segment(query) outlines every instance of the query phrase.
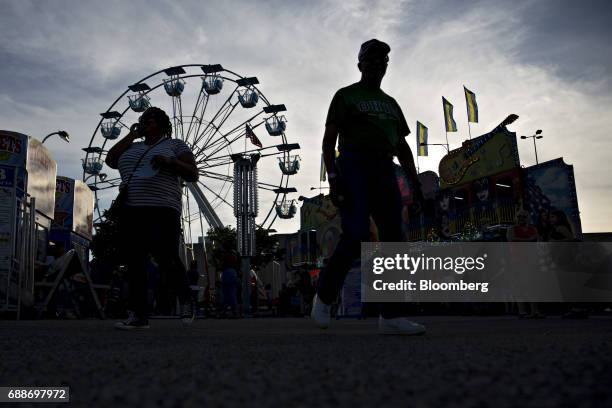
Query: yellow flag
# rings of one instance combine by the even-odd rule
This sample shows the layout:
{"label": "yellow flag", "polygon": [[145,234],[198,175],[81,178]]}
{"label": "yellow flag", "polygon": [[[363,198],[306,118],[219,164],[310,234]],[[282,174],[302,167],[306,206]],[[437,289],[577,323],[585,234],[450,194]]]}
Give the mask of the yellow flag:
{"label": "yellow flag", "polygon": [[428,148],[427,144],[428,136],[428,128],[418,121],[417,122],[417,156],[428,156]]}
{"label": "yellow flag", "polygon": [[468,118],[468,122],[478,123],[478,107],[476,102],[476,98],[475,94],[464,86],[464,90],[465,94]]}
{"label": "yellow flag", "polygon": [[446,132],[456,132],[457,128],[456,123],[453,117],[453,105],[449,102],[443,97],[442,96],[445,122]]}
{"label": "yellow flag", "polygon": [[321,156],[320,169],[320,181],[324,182],[325,180],[326,182],[326,168],[324,160],[324,156],[322,152]]}

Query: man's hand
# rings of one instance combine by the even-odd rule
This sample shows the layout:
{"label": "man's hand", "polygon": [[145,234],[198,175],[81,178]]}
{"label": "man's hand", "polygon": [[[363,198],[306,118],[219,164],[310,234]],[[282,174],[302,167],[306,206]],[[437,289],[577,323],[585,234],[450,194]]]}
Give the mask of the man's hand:
{"label": "man's hand", "polygon": [[176,165],[176,158],[172,158],[161,155],[157,155],[152,158],[151,163],[153,168],[156,169],[160,169],[160,168],[169,170],[173,171],[175,169]]}
{"label": "man's hand", "polygon": [[335,207],[339,208],[346,202],[345,197],[340,187],[339,177],[337,176],[329,179],[330,193],[330,198]]}

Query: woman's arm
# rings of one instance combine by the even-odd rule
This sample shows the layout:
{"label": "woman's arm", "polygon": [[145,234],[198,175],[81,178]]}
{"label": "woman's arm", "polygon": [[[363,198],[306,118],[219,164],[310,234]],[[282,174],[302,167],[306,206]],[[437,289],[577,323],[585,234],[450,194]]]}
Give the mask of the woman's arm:
{"label": "woman's arm", "polygon": [[113,169],[117,169],[118,165],[119,159],[124,152],[129,149],[134,140],[140,137],[139,132],[131,130],[128,134],[111,148],[108,152],[106,157],[105,162],[109,167]]}
{"label": "woman's arm", "polygon": [[199,172],[196,164],[194,155],[190,152],[181,155],[176,158],[171,158],[157,154],[151,161],[154,167],[160,167],[165,168],[188,182],[196,182],[199,177]]}

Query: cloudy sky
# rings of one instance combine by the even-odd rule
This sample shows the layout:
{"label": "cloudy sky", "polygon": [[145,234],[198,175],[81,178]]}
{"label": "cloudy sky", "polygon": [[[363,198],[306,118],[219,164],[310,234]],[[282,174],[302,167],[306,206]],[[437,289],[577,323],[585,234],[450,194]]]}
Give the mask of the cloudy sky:
{"label": "cloudy sky", "polygon": [[[509,128],[521,135],[531,135],[537,129],[544,130],[538,151],[540,162],[563,156],[566,162],[574,165],[584,232],[612,231],[612,171],[610,125],[612,110],[612,43],[611,39],[612,4],[607,1],[386,1],[228,1],[224,2],[180,1],[46,1],[0,0],[0,128],[41,136],[58,129],[66,129],[73,137],[70,146],[57,139],[45,143],[58,162],[58,174],[81,178],[81,148],[88,145],[101,113],[131,84],[154,71],[174,65],[218,63],[245,76],[257,76],[268,100],[288,106],[288,139],[301,144],[302,169],[292,183],[304,195],[310,195],[310,186],[318,186],[319,159],[324,120],[330,98],[338,88],[359,80],[356,57],[360,43],[374,37],[391,44],[390,65],[382,88],[398,100],[413,130],[416,119],[428,126],[432,143],[444,141],[441,95],[454,103],[459,132],[448,136],[453,149],[468,137],[462,85],[477,93],[481,123],[472,125],[472,135],[486,133],[511,112],[521,117]],[[526,167],[535,163],[532,141],[519,141],[520,159]],[[435,170],[443,152],[432,146],[430,157],[420,159],[421,170]],[[277,230],[287,233],[298,228],[298,220],[275,223]]]}

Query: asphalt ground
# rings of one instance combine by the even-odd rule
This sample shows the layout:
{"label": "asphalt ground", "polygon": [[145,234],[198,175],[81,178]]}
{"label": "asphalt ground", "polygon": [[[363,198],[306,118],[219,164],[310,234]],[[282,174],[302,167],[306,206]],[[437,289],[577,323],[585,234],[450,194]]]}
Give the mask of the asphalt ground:
{"label": "asphalt ground", "polygon": [[70,386],[71,406],[104,407],[314,407],[331,406],[502,407],[612,407],[612,317],[601,317],[572,321],[552,317],[542,320],[521,320],[511,317],[435,317],[416,318],[428,326],[427,335],[416,337],[381,336],[376,333],[376,319],[332,321],[333,327],[324,331],[314,328],[310,319],[287,319],[197,320],[190,328],[182,327],[178,320],[153,320],[149,331],[125,332],[113,330],[111,320],[53,321],[0,321],[1,344],[0,386]]}

